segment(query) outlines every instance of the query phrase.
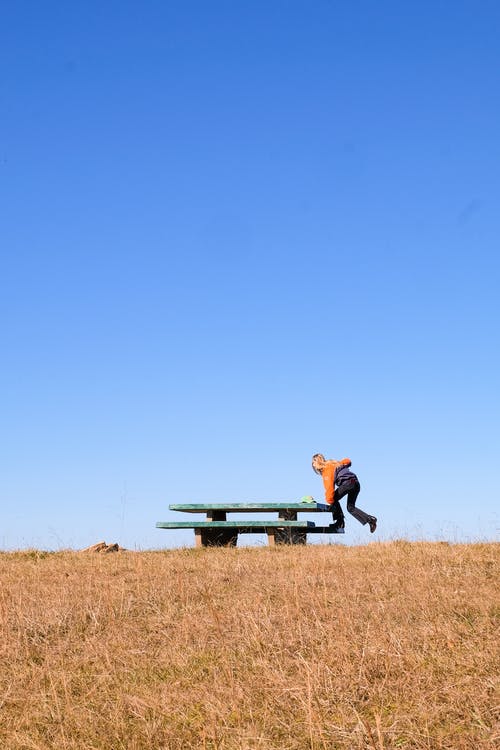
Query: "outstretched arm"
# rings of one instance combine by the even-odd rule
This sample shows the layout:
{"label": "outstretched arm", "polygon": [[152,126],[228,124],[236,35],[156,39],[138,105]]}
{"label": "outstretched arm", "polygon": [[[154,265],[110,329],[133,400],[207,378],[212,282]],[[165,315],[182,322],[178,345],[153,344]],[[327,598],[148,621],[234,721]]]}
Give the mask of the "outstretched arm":
{"label": "outstretched arm", "polygon": [[330,505],[333,504],[334,500],[335,474],[337,464],[332,462],[328,462],[324,468],[323,467],[322,476],[325,492],[325,502]]}

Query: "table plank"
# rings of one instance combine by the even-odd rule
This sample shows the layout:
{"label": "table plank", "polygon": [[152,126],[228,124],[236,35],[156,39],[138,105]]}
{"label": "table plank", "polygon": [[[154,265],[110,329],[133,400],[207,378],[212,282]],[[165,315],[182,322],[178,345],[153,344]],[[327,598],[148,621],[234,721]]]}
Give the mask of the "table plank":
{"label": "table plank", "polygon": [[217,510],[229,512],[271,512],[276,511],[291,510],[307,512],[313,512],[329,510],[323,503],[311,503],[293,502],[289,503],[277,502],[256,502],[254,503],[204,503],[170,504],[168,509],[171,510],[194,513],[203,513],[210,510]]}
{"label": "table plank", "polygon": [[257,521],[174,521],[172,522],[160,521],[156,523],[156,528],[206,528],[210,529],[217,528],[254,528],[258,529],[263,528],[284,528],[286,527],[299,528],[304,530],[313,529],[315,526],[314,522],[309,521],[265,520]]}

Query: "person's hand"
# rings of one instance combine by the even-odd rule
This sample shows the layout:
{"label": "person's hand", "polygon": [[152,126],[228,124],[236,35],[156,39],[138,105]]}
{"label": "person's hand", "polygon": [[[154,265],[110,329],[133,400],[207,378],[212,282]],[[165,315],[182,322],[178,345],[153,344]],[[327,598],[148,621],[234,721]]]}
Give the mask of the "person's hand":
{"label": "person's hand", "polygon": [[324,502],[317,502],[316,505],[317,509],[321,511],[330,511],[332,506]]}

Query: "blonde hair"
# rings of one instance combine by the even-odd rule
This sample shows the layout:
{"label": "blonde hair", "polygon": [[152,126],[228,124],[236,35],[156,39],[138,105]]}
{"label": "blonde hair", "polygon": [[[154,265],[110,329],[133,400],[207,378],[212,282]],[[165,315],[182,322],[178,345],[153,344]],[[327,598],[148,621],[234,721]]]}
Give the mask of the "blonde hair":
{"label": "blonde hair", "polygon": [[323,454],[319,453],[312,455],[312,467],[315,472],[315,473],[319,474],[321,473],[320,469],[316,468],[315,463],[316,462],[318,462],[323,465],[327,462]]}

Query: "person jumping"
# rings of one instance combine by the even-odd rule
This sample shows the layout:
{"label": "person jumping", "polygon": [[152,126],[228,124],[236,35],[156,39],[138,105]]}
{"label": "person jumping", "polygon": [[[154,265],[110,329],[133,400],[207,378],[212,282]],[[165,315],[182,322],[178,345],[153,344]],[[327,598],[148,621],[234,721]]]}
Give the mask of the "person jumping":
{"label": "person jumping", "polygon": [[377,525],[377,518],[368,514],[356,506],[356,500],[360,491],[360,484],[356,475],[350,470],[351,460],[347,458],[337,461],[325,459],[323,454],[317,453],[312,456],[312,467],[314,471],[322,476],[325,492],[325,503],[331,508],[334,524],[334,533],[345,533],[345,518],[339,500],[347,494],[347,509],[362,525],[369,524],[371,533],[375,532]]}

